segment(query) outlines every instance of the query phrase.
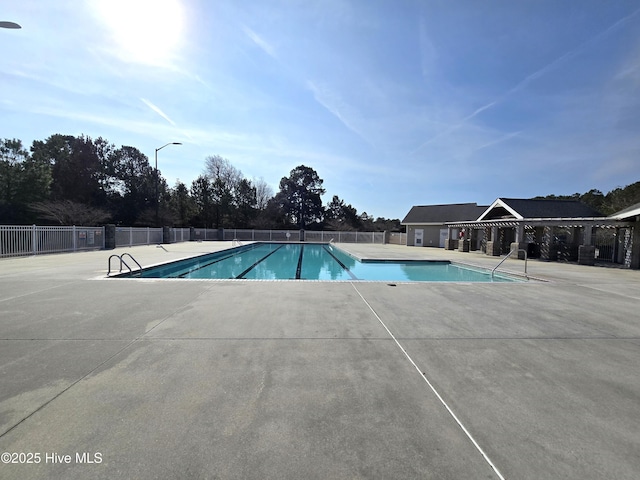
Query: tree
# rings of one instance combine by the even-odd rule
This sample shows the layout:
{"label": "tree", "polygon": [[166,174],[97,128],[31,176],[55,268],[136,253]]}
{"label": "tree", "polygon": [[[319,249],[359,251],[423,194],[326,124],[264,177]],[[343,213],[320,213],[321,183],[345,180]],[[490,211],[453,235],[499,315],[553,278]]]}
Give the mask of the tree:
{"label": "tree", "polygon": [[373,224],[375,231],[403,232],[405,231],[405,227],[401,226],[401,221],[398,219],[387,219],[383,217],[378,217]]}
{"label": "tree", "polygon": [[265,208],[261,211],[259,216],[254,221],[254,226],[258,228],[276,228],[276,229],[289,227],[290,224],[276,196],[273,196],[268,202]]}
{"label": "tree", "polygon": [[197,179],[192,182],[191,191],[191,195],[196,207],[196,215],[194,219],[195,226],[202,226],[205,228],[213,227],[213,220],[214,216],[213,211],[213,196],[211,182],[205,175],[200,175]]}
{"label": "tree", "polygon": [[54,134],[43,142],[33,141],[32,152],[34,158],[41,162],[46,162],[52,166],[52,178],[51,191],[53,200],[71,200],[78,203],[90,205],[103,203],[104,197],[101,181],[104,177],[103,174],[102,163],[92,139],[84,136],[77,137],[66,135]]}
{"label": "tree", "polygon": [[325,219],[329,221],[339,220],[342,215],[342,210],[344,206],[344,202],[336,195],[334,195],[331,200],[328,204],[325,211]]}
{"label": "tree", "polygon": [[605,204],[606,200],[605,197],[601,191],[596,189],[593,189],[583,194],[579,197],[580,201],[590,206],[599,212],[603,212],[606,207]]}
{"label": "tree", "polygon": [[352,205],[348,204],[348,205],[336,195],[334,195],[331,202],[327,206],[325,217],[330,227],[337,230],[356,230],[362,226],[356,210]]}
{"label": "tree", "polygon": [[31,204],[31,208],[40,215],[40,217],[48,221],[52,221],[61,225],[74,225],[93,226],[107,221],[111,218],[111,214],[106,210],[98,207],[94,207],[68,200],[60,200],[56,201],[36,202]]}
{"label": "tree", "polygon": [[[38,187],[41,194],[36,198],[32,198],[37,204],[33,210],[49,220],[59,218],[50,212],[71,211],[75,213],[65,216],[82,220],[105,217],[104,213],[109,207],[108,203],[111,186],[111,180],[108,169],[112,151],[114,147],[101,137],[95,140],[83,135],[76,137],[69,135],[54,134],[44,141],[34,141],[31,148],[31,159],[25,166],[26,179]],[[77,213],[83,208],[87,209],[86,216]],[[43,193],[49,191],[50,184],[50,196]],[[52,205],[47,206],[48,201]]]}
{"label": "tree", "polygon": [[14,139],[4,139],[0,141],[0,204],[14,204],[19,193],[21,180],[21,172],[24,161],[29,157],[29,153],[24,149],[20,140]]}
{"label": "tree", "polygon": [[[111,160],[112,178],[113,189],[119,193],[119,197],[116,201],[117,205],[117,218],[119,222],[131,225],[138,223],[144,216],[147,224],[154,219],[147,218],[155,215],[156,201],[155,195],[156,189],[156,171],[149,163],[147,156],[134,147],[128,146],[123,146],[113,152]],[[162,180],[163,191],[166,190],[166,181]]]}
{"label": "tree", "polygon": [[0,220],[13,223],[20,220],[24,215],[26,206],[25,193],[29,191],[25,179],[25,165],[29,157],[29,152],[23,148],[21,140],[15,139],[4,139],[0,141]]}
{"label": "tree", "polygon": [[52,178],[50,165],[35,158],[28,156],[23,163],[22,167],[21,192],[19,197],[21,202],[26,205],[33,202],[46,201],[50,196],[50,189]]}
{"label": "tree", "polygon": [[370,231],[374,230],[373,224],[374,220],[374,217],[369,215],[365,212],[363,212],[359,217],[359,221],[361,222],[362,228],[362,229],[366,231]]}
{"label": "tree", "polygon": [[230,162],[219,155],[210,156],[205,159],[205,175],[210,181],[213,202],[215,215],[215,223],[218,228],[224,226],[225,218],[229,219],[231,217],[235,198],[238,188],[243,177],[241,171],[232,166]]}
{"label": "tree", "polygon": [[256,208],[261,211],[266,209],[269,201],[273,198],[274,194],[273,190],[261,176],[258,180],[254,179],[252,183],[254,185],[256,192]]}
{"label": "tree", "polygon": [[636,182],[623,188],[617,188],[609,192],[606,196],[604,205],[605,205],[603,213],[612,214],[622,210],[637,203],[640,203],[640,182]]}
{"label": "tree", "polygon": [[169,203],[172,214],[175,219],[175,224],[182,227],[189,226],[190,222],[196,211],[195,203],[189,193],[189,191],[185,184],[177,180],[175,187],[171,190]]}
{"label": "tree", "polygon": [[205,159],[205,174],[212,182],[219,178],[224,183],[228,185],[230,190],[234,190],[243,177],[241,171],[237,169],[226,159],[218,155],[210,156]]}
{"label": "tree", "polygon": [[235,203],[237,213],[235,216],[237,220],[236,226],[242,228],[246,228],[250,226],[250,222],[254,218],[256,211],[256,189],[249,180],[241,179],[236,190]]}
{"label": "tree", "polygon": [[323,180],[320,179],[316,171],[309,167],[302,165],[291,170],[289,177],[283,177],[280,182],[280,192],[275,196],[279,206],[288,220],[303,230],[308,225],[318,224],[323,221],[324,211],[322,205],[321,195],[325,193],[324,187],[322,189]]}
{"label": "tree", "polygon": [[579,200],[605,215],[610,215],[626,208],[640,202],[640,182],[636,182],[625,187],[619,187],[611,191],[604,196],[600,190],[593,189],[583,194],[576,193],[572,195],[552,195],[533,197],[537,199]]}

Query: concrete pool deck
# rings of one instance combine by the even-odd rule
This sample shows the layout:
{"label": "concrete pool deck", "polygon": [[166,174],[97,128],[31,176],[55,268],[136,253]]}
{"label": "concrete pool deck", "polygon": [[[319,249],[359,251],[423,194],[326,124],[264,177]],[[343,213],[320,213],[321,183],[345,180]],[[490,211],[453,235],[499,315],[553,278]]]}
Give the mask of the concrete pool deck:
{"label": "concrete pool deck", "polygon": [[[225,281],[105,279],[108,256],[129,251],[144,266],[229,247],[231,241],[154,246],[0,260],[0,453],[7,452],[18,462],[31,458],[31,464],[0,463],[1,479],[226,478],[239,479],[420,478],[449,479],[636,479],[640,471],[640,271],[529,261],[529,274],[548,282],[484,284],[422,283],[389,285],[375,282]],[[500,259],[477,254],[391,245],[341,244],[345,250],[363,258],[446,259],[492,268]],[[504,270],[522,273],[525,262],[507,259]]]}

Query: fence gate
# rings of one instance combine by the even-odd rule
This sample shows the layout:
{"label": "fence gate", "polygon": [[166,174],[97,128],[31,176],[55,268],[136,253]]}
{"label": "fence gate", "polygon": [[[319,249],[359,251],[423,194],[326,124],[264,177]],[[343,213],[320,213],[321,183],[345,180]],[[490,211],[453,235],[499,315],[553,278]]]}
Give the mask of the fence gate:
{"label": "fence gate", "polygon": [[624,263],[625,254],[624,241],[625,236],[623,230],[616,228],[599,228],[595,229],[593,243],[595,246],[595,258],[597,262],[612,263]]}

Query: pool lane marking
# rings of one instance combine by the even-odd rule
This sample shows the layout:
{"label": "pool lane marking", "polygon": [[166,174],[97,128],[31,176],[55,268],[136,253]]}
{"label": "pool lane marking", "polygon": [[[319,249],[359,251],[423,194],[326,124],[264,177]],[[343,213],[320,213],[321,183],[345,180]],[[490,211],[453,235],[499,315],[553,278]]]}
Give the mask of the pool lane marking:
{"label": "pool lane marking", "polygon": [[303,259],[304,245],[301,245],[300,254],[298,260],[296,271],[295,279],[299,281],[301,274],[302,263]]}
{"label": "pool lane marking", "polygon": [[257,261],[247,269],[235,278],[237,279],[241,279],[250,271],[260,263],[273,254],[282,248],[285,245],[282,245],[277,248],[268,253],[268,254]]}
{"label": "pool lane marking", "polygon": [[353,282],[350,282],[353,288],[394,341],[401,350],[412,365],[416,369],[435,395],[475,447],[496,474],[500,480],[506,480],[501,473],[460,420],[431,383],[424,372],[423,373],[408,353],[369,303],[359,291]]}
{"label": "pool lane marking", "polygon": [[[248,248],[240,251],[236,251],[228,255],[213,260],[203,264],[198,264],[198,267],[178,275],[177,278],[183,278],[188,275],[194,272],[210,266],[214,264],[234,257],[240,253],[246,253],[259,247],[261,244],[256,244]],[[184,261],[192,260],[194,259],[187,259]],[[214,255],[219,252],[216,252],[211,255]],[[153,276],[148,278],[154,278]]]}
{"label": "pool lane marking", "polygon": [[347,266],[334,255],[330,250],[330,249],[323,245],[324,250],[345,270],[348,274],[352,280],[359,280],[350,270]]}

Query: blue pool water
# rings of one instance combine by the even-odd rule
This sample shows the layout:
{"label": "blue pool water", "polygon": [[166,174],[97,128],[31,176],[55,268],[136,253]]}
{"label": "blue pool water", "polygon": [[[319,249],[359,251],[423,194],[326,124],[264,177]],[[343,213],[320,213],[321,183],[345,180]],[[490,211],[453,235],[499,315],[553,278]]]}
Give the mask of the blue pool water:
{"label": "blue pool water", "polygon": [[237,248],[191,258],[144,269],[141,273],[134,272],[133,276],[145,278],[231,279],[249,279],[272,280],[298,279],[305,280],[353,280],[419,282],[444,282],[448,281],[463,282],[500,282],[519,281],[512,278],[496,275],[492,279],[489,273],[459,266],[445,261],[367,261],[361,262],[333,245],[300,243],[291,244],[265,243],[256,243]]}

